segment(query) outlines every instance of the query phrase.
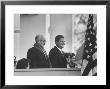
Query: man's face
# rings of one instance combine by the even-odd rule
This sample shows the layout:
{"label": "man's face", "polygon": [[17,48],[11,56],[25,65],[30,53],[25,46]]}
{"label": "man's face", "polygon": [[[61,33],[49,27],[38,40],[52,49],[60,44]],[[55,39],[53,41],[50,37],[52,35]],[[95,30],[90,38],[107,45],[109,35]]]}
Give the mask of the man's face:
{"label": "man's face", "polygon": [[41,37],[40,38],[39,43],[43,48],[45,46],[46,40],[43,36]]}
{"label": "man's face", "polygon": [[57,42],[56,43],[57,47],[61,48],[60,49],[64,48],[65,43],[64,38],[59,38],[61,39]]}

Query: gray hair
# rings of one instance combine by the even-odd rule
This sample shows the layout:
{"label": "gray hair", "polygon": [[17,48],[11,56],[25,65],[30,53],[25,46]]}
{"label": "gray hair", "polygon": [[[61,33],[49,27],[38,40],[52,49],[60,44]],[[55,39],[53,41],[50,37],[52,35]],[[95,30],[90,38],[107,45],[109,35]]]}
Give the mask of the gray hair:
{"label": "gray hair", "polygon": [[43,38],[43,35],[39,34],[37,36],[36,34],[35,41],[36,42],[38,42],[39,41],[42,36]]}

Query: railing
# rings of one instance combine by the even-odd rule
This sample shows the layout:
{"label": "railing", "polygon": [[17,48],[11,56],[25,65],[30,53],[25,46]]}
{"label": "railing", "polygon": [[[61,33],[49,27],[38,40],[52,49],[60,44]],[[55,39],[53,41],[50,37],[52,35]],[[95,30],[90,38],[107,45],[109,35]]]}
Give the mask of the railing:
{"label": "railing", "polygon": [[14,71],[14,75],[17,76],[80,76],[81,72],[79,68],[38,68],[34,69],[15,69]]}

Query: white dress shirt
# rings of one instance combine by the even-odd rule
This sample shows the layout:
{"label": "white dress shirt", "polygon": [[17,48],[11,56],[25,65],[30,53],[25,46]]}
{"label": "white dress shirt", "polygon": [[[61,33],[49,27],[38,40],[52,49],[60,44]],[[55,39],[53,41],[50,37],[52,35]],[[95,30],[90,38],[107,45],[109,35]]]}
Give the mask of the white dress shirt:
{"label": "white dress shirt", "polygon": [[63,54],[63,50],[56,46],[62,54]]}

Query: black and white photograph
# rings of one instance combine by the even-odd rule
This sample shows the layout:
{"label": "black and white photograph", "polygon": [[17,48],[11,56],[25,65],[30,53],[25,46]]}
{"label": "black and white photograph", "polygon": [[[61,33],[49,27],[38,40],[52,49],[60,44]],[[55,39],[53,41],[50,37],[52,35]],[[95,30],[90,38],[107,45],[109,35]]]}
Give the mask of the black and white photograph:
{"label": "black and white photograph", "polygon": [[57,76],[55,75],[68,76],[82,76],[80,75],[89,76],[87,75],[93,76],[97,76],[97,14],[14,14],[14,66],[14,70],[15,76],[18,75],[45,75],[52,75]]}
{"label": "black and white photograph", "polygon": [[49,4],[45,2],[46,3],[39,3],[32,5],[6,5],[5,8],[5,77],[6,85],[86,85],[84,84],[91,85],[95,85],[100,84],[104,85],[106,82],[106,25],[107,27],[106,14],[107,14],[106,5],[96,5],[77,5],[66,3],[62,4],[58,2]]}

